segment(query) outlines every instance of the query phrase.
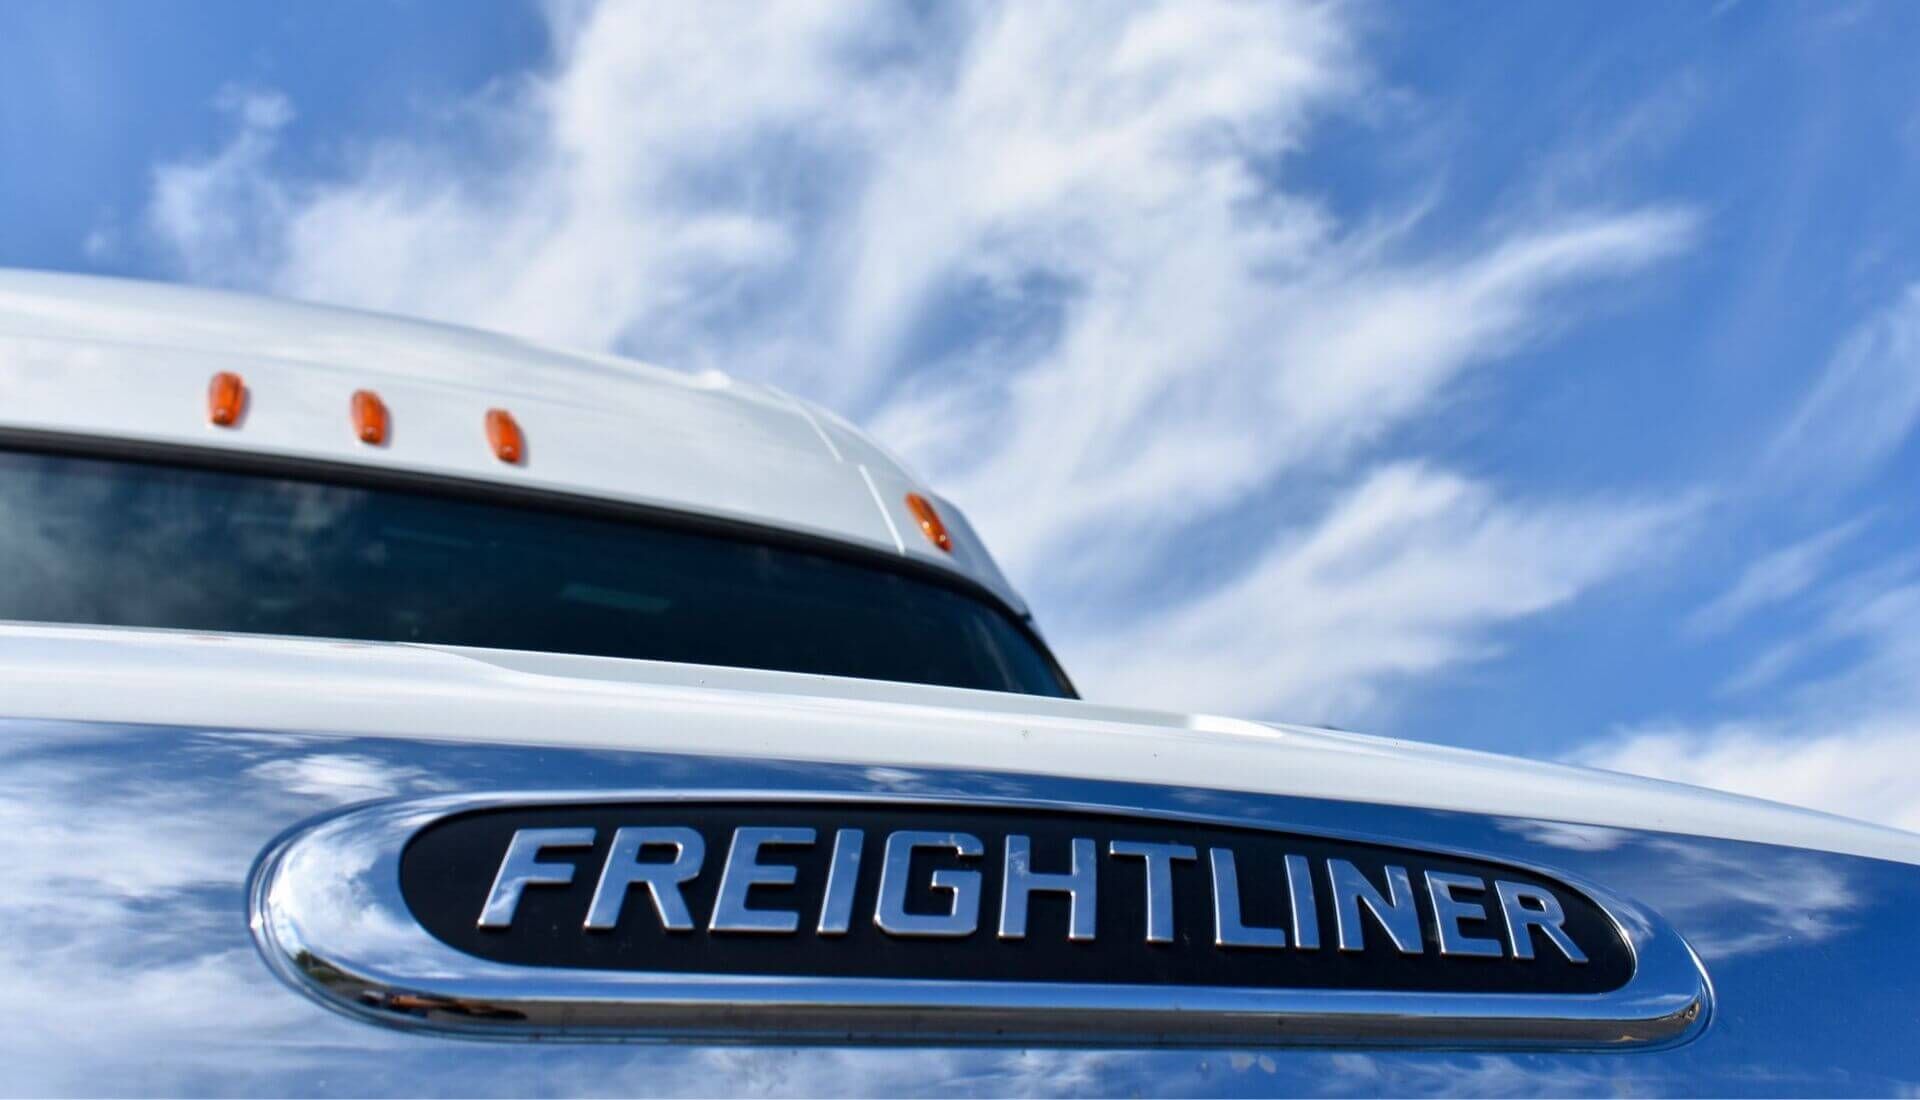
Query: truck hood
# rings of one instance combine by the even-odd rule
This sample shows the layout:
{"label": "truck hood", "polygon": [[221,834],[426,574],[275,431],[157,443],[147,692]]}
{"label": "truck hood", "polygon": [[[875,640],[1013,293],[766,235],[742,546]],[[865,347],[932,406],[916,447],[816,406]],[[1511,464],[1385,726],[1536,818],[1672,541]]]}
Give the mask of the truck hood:
{"label": "truck hood", "polygon": [[1394,739],[1287,725],[1120,708],[1085,702],[785,673],[510,651],[111,628],[0,624],[0,686],[9,716],[518,745],[782,759],[886,769],[989,771],[1348,801],[1740,840],[1920,864],[1920,835],[1754,799],[1614,773]]}

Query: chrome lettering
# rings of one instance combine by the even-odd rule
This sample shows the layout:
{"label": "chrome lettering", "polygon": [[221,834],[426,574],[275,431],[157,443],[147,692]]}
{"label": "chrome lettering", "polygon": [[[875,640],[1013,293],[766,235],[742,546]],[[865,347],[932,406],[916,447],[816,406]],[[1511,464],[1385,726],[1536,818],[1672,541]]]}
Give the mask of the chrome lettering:
{"label": "chrome lettering", "polygon": [[942,914],[916,914],[905,911],[912,854],[916,848],[944,848],[966,858],[979,858],[985,853],[981,840],[969,834],[922,831],[900,831],[889,834],[883,853],[880,889],[873,920],[882,931],[898,937],[932,937],[955,938],[970,935],[977,929],[982,877],[978,871],[946,868],[934,871],[930,880],[932,888],[953,895],[950,912]]}
{"label": "chrome lettering", "polygon": [[566,885],[573,881],[576,867],[570,863],[543,863],[538,861],[539,854],[546,849],[591,847],[596,835],[594,828],[523,829],[515,830],[478,920],[479,928],[505,929],[510,927],[525,888],[530,885]]}
{"label": "chrome lettering", "polygon": [[[1216,947],[1265,950],[1321,948],[1317,890],[1332,890],[1333,940],[1340,952],[1365,952],[1368,932],[1384,932],[1399,955],[1420,955],[1426,949],[1423,911],[1430,905],[1438,956],[1534,960],[1541,936],[1571,964],[1590,961],[1568,930],[1562,899],[1545,886],[1478,875],[1386,864],[1377,879],[1348,859],[1324,858],[1325,879],[1307,856],[1274,852],[1252,862],[1243,882],[1234,847],[1207,847]],[[959,832],[903,830],[886,834],[871,915],[875,928],[893,938],[961,938],[978,932],[989,872],[986,847],[977,835]],[[585,930],[602,933],[618,928],[631,887],[644,885],[662,929],[685,933],[698,927],[684,890],[702,872],[706,844],[702,832],[685,826],[652,825],[615,829],[583,920]],[[705,926],[707,932],[788,935],[799,932],[805,912],[749,904],[755,887],[793,887],[801,882],[800,865],[768,856],[769,848],[810,846],[823,839],[822,830],[805,826],[734,827]],[[1098,937],[1101,844],[1091,837],[1068,838],[1064,870],[1036,872],[1030,834],[1004,835],[997,936],[1001,941],[1027,938],[1034,894],[1068,895],[1067,940],[1087,944]],[[527,888],[571,886],[581,874],[578,862],[542,859],[557,850],[593,848],[598,838],[594,827],[515,829],[476,920],[479,929],[511,930]],[[1175,864],[1199,858],[1196,845],[1130,839],[1107,842],[1105,858],[1139,862],[1144,882],[1144,943],[1156,945],[1179,943]],[[815,931],[821,937],[844,937],[852,930],[862,885],[865,832],[859,828],[834,829],[823,880],[804,884],[793,896],[819,899]],[[1283,875],[1286,916],[1275,927],[1248,923],[1249,901],[1278,906]],[[962,863],[912,875],[916,851],[944,851]],[[1485,922],[1491,934],[1469,935],[1468,922]],[[1424,877],[1424,900],[1417,893],[1413,874]]]}
{"label": "chrome lettering", "polygon": [[751,909],[747,904],[749,892],[754,885],[791,885],[797,880],[797,869],[790,865],[758,863],[758,855],[762,846],[811,846],[815,839],[815,829],[803,827],[741,827],[735,828],[708,926],[709,931],[786,934],[796,932],[800,914],[791,911]]}
{"label": "chrome lettering", "polygon": [[1391,902],[1381,894],[1350,861],[1329,858],[1327,865],[1335,903],[1337,945],[1340,951],[1364,951],[1364,929],[1361,924],[1360,907],[1365,905],[1401,954],[1421,954],[1423,946],[1419,916],[1408,873],[1404,867],[1389,865],[1385,867]]}
{"label": "chrome lettering", "polygon": [[1215,920],[1215,942],[1217,946],[1277,949],[1287,947],[1286,933],[1282,929],[1245,925],[1241,913],[1241,899],[1234,854],[1230,849],[1212,848],[1210,852]]}
{"label": "chrome lettering", "polygon": [[1097,883],[1096,848],[1093,839],[1075,838],[1071,840],[1071,870],[1064,873],[1038,873],[1031,870],[1031,840],[1026,835],[1010,834],[1006,837],[1001,910],[998,935],[1001,939],[1017,939],[1026,937],[1028,907],[1031,895],[1036,892],[1067,893],[1071,899],[1068,940],[1084,942],[1095,939],[1097,923]]}
{"label": "chrome lettering", "polygon": [[1310,867],[1306,857],[1289,854],[1284,859],[1287,877],[1290,907],[1296,946],[1304,950],[1314,950],[1319,948],[1318,919]]}
{"label": "chrome lettering", "polygon": [[1517,959],[1530,960],[1535,957],[1531,929],[1539,928],[1570,962],[1583,965],[1589,960],[1564,929],[1565,915],[1559,900],[1545,889],[1505,880],[1497,880],[1495,886],[1503,917]]}
{"label": "chrome lettering", "polygon": [[1503,947],[1499,940],[1467,936],[1460,928],[1461,920],[1486,920],[1486,910],[1481,904],[1455,899],[1453,890],[1485,891],[1485,883],[1480,877],[1429,871],[1424,873],[1429,893],[1435,911],[1440,955],[1447,956],[1503,957]]}
{"label": "chrome lettering", "polygon": [[[695,927],[681,892],[681,885],[697,875],[704,860],[705,844],[701,834],[686,827],[624,827],[617,830],[588,911],[584,927],[596,931],[610,930],[617,925],[628,889],[635,883],[645,883],[663,928],[673,931],[690,931]],[[647,847],[674,847],[674,859],[664,863],[641,863],[636,859],[642,850]]]}
{"label": "chrome lettering", "polygon": [[1174,904],[1172,880],[1172,863],[1176,860],[1196,860],[1196,851],[1191,845],[1163,844],[1132,841],[1112,841],[1109,846],[1109,856],[1116,858],[1141,858],[1145,863],[1147,919],[1146,942],[1164,944],[1173,942],[1175,931]]}
{"label": "chrome lettering", "polygon": [[850,828],[837,830],[828,873],[828,878],[817,928],[818,935],[839,937],[849,931],[864,841],[864,830]]}

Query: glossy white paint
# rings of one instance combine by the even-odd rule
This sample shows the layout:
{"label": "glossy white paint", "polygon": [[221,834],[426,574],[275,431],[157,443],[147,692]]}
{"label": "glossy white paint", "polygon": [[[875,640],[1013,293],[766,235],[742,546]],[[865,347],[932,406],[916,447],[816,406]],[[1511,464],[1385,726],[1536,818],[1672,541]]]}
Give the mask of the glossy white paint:
{"label": "glossy white paint", "polygon": [[[1024,612],[1025,608],[949,501],[941,509],[965,535],[951,556],[936,551],[904,520],[907,489],[930,493],[899,462],[842,420],[775,390],[712,373],[688,375],[625,359],[552,350],[499,335],[372,314],[198,289],[89,277],[0,270],[0,427],[93,435],[279,455],[482,480],[646,504],[790,529],[911,556],[971,576]],[[217,428],[206,421],[206,388],[212,373],[239,372],[249,388],[248,409],[236,429]],[[392,439],[382,448],[355,439],[349,421],[349,396],[359,387],[376,390],[392,412]],[[527,434],[527,457],[521,466],[502,465],[489,451],[482,428],[485,411],[494,406],[509,408]]]}
{"label": "glossy white paint", "polygon": [[826,677],[535,653],[115,629],[0,624],[0,696],[6,716],[643,751],[861,765],[884,781],[888,769],[930,768],[1047,775],[1310,797],[1552,820],[1582,827],[1652,830],[1792,846],[1920,864],[1920,835],[1716,792],[1620,775],[1404,741],[1203,716],[1179,716],[1072,701]]}

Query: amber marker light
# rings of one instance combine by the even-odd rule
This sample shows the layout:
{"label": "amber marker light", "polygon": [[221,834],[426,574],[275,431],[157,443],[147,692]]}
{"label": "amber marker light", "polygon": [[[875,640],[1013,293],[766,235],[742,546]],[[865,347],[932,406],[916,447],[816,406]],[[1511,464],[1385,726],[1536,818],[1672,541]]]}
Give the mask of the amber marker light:
{"label": "amber marker light", "polygon": [[500,461],[511,464],[517,464],[523,461],[525,450],[525,442],[521,429],[510,413],[503,409],[496,408],[488,410],[485,420],[487,437],[494,453]]}
{"label": "amber marker light", "polygon": [[390,422],[388,410],[376,393],[365,389],[354,392],[350,403],[351,417],[356,436],[361,442],[375,446],[384,445],[388,439]]}
{"label": "amber marker light", "polygon": [[238,423],[245,406],[247,391],[241,376],[236,373],[223,371],[213,375],[208,388],[208,414],[210,422],[216,426],[233,427]]}
{"label": "amber marker light", "polygon": [[930,502],[923,496],[917,493],[908,493],[905,498],[906,504],[915,517],[922,532],[928,540],[941,550],[948,553],[952,553],[952,540],[943,522]]}

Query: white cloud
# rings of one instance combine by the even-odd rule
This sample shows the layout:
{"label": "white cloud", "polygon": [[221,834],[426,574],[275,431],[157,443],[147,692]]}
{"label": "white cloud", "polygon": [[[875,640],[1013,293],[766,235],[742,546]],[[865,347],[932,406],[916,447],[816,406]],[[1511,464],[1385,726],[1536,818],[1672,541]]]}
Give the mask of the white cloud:
{"label": "white cloud", "polygon": [[[1499,489],[1387,451],[1396,428],[1433,415],[1455,382],[1577,319],[1576,292],[1594,280],[1630,276],[1691,243],[1696,218],[1676,206],[1547,211],[1486,238],[1438,252],[1411,243],[1423,209],[1385,206],[1346,224],[1292,176],[1294,157],[1329,113],[1379,116],[1381,97],[1348,9],[1323,4],[1195,2],[1089,12],[1069,2],[916,9],[891,4],[594,6],[555,8],[551,67],[456,114],[465,132],[387,139],[333,179],[291,178],[277,169],[272,145],[290,110],[240,108],[236,140],[214,156],[161,169],[149,223],[193,278],[466,322],[768,380],[852,413],[905,452],[969,511],[1087,679],[1154,699],[1300,715],[1374,701],[1389,681],[1492,653],[1498,624],[1549,609],[1645,557],[1638,548],[1673,512],[1622,502],[1502,501]],[[1169,567],[1192,538],[1301,480],[1345,498],[1314,532],[1277,509],[1217,579]],[[1098,666],[1116,637],[1155,638],[1167,672],[1136,665],[1125,680]],[[1382,556],[1365,585],[1331,561],[1346,539]],[[1146,609],[1142,594],[1172,588],[1177,606]],[[1141,608],[1119,624],[1086,608]],[[1177,624],[1177,642],[1144,618]]]}
{"label": "white cloud", "polygon": [[1697,635],[1721,633],[1752,612],[1797,596],[1820,578],[1834,552],[1859,532],[1865,521],[1857,518],[1768,553],[1752,561],[1730,588],[1689,615],[1685,621],[1686,629]]}
{"label": "white cloud", "polygon": [[1913,779],[1920,771],[1920,711],[1888,713],[1860,720],[1822,721],[1813,713],[1792,721],[1727,722],[1700,728],[1666,724],[1637,728],[1579,754],[1579,762],[1598,767],[1721,789],[1920,831],[1920,787]]}
{"label": "white cloud", "polygon": [[[1828,582],[1832,556],[1867,524],[1862,517],[1815,534],[1756,559],[1727,591],[1689,616],[1685,627],[1696,635],[1724,632],[1757,609],[1798,598],[1818,616],[1811,626],[1765,646],[1722,687],[1733,695],[1780,687],[1766,708],[1748,716],[1691,721],[1669,718],[1628,727],[1577,752],[1575,760],[1601,767],[1724,789],[1920,831],[1920,787],[1912,780],[1920,762],[1920,554],[1901,554]],[[1825,489],[1869,474],[1903,444],[1920,418],[1920,285],[1911,285],[1890,305],[1865,320],[1842,340],[1807,395],[1769,446],[1767,481],[1814,476]]]}
{"label": "white cloud", "polygon": [[[1239,269],[1217,270],[1226,241],[1187,235],[1197,246],[1182,269],[1143,275],[1139,287],[1087,303],[1050,358],[1019,379],[997,411],[994,445],[975,463],[947,463],[952,494],[988,515],[1011,567],[1035,576],[1062,559],[1087,560],[1093,539],[1108,569],[1136,552],[1155,547],[1224,506],[1286,473],[1336,467],[1395,426],[1428,411],[1446,382],[1521,342],[1546,323],[1542,299],[1554,287],[1610,270],[1631,269],[1685,242],[1691,222],[1682,214],[1655,212],[1541,230],[1466,259],[1407,268],[1331,248],[1314,260],[1315,273],[1277,284],[1256,277],[1257,258]],[[1213,268],[1204,286],[1183,268]]]}
{"label": "white cloud", "polygon": [[1814,652],[1838,653],[1837,670],[1802,683],[1774,708],[1755,717],[1693,723],[1665,720],[1628,728],[1582,749],[1574,758],[1589,765],[1723,789],[1920,831],[1920,787],[1912,779],[1920,770],[1920,678],[1920,560],[1909,556],[1849,577],[1818,597],[1825,610],[1820,622],[1793,643],[1786,657],[1763,654],[1762,663],[1785,664]]}
{"label": "white cloud", "polygon": [[315,752],[265,761],[248,770],[250,777],[282,787],[295,794],[348,801],[443,789],[444,785],[417,768],[398,768],[372,757],[354,753]]}
{"label": "white cloud", "polygon": [[155,171],[148,220],[160,239],[168,244],[188,275],[199,280],[226,282],[257,282],[269,277],[276,257],[274,236],[261,228],[277,226],[286,217],[291,200],[282,185],[269,174],[270,161],[278,146],[280,132],[295,116],[288,98],[270,90],[228,88],[216,99],[216,106],[235,121],[235,135],[225,147],[208,159],[163,164]]}
{"label": "white cloud", "polygon": [[1908,286],[1894,302],[1859,326],[1839,345],[1811,391],[1774,441],[1771,452],[1772,464],[1783,471],[1843,477],[1860,476],[1900,446],[1920,419],[1920,283]]}
{"label": "white cloud", "polygon": [[1693,509],[1681,504],[1598,503],[1543,507],[1502,503],[1486,486],[1419,466],[1391,466],[1374,473],[1308,530],[1283,537],[1243,575],[1173,612],[1090,645],[1084,678],[1097,695],[1177,706],[1199,704],[1255,712],[1282,702],[1305,721],[1370,710],[1384,685],[1490,653],[1490,626],[1559,605],[1588,586],[1656,553]]}

